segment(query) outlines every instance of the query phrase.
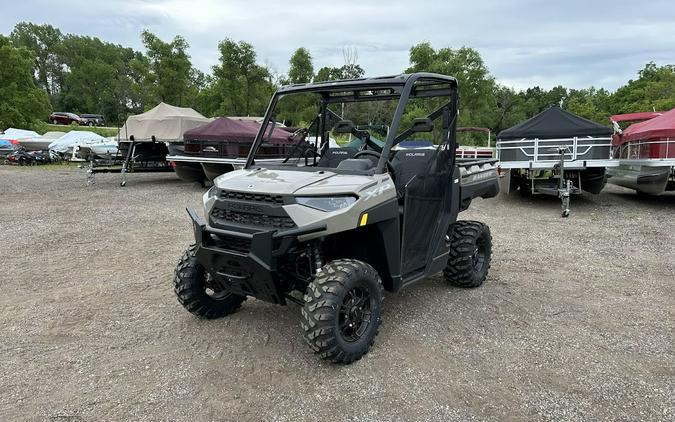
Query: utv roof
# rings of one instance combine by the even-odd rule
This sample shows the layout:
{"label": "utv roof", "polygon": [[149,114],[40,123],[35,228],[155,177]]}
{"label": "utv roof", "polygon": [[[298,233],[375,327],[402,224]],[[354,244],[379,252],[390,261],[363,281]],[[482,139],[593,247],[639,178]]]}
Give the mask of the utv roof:
{"label": "utv roof", "polygon": [[457,88],[457,81],[455,77],[440,74],[421,72],[416,73],[376,77],[325,81],[312,83],[287,85],[279,88],[278,93],[283,94],[292,92],[313,91],[338,91],[356,89],[370,89],[385,88],[395,86],[404,86],[409,79],[426,79],[441,83],[448,83]]}

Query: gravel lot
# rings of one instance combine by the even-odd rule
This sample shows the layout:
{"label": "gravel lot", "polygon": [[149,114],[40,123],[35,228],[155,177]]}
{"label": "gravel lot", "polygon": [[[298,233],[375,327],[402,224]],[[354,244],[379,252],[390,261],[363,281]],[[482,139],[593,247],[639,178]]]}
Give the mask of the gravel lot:
{"label": "gravel lot", "polygon": [[83,171],[72,168],[9,168],[0,166],[0,234],[0,288],[0,420],[98,421],[103,420],[280,420],[384,420],[458,421],[475,420],[675,420],[675,194],[645,202],[629,191],[609,185],[601,195],[573,199],[571,218],[560,220],[557,200],[510,197],[475,202],[460,218],[482,220],[491,226],[494,239],[493,264],[487,284],[476,290],[453,289],[437,277],[386,297],[383,327],[370,354],[351,366],[331,366],[312,354],[301,337],[298,306],[280,307],[249,299],[237,314],[223,320],[203,321],[188,314],[175,300],[171,285],[174,266],[192,235],[185,204],[200,205],[203,188],[181,182],[172,174],[131,174],[127,188],[118,187],[119,174],[97,175],[97,185],[87,188]]}

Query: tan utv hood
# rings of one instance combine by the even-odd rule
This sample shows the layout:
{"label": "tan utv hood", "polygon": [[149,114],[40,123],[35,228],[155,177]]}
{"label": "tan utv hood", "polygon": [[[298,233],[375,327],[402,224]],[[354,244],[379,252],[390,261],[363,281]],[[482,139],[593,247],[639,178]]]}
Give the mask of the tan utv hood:
{"label": "tan utv hood", "polygon": [[371,177],[355,175],[339,175],[329,171],[320,171],[312,172],[302,171],[258,169],[254,170],[240,170],[224,174],[215,179],[215,185],[220,189],[244,192],[250,192],[280,195],[325,195],[345,193],[354,193],[375,182]]}

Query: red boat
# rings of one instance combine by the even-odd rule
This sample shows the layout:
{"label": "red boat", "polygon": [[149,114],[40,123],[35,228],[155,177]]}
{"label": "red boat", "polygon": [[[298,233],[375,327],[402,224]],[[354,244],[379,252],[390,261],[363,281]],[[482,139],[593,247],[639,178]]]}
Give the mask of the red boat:
{"label": "red boat", "polygon": [[[612,143],[613,158],[618,160],[618,166],[608,169],[609,183],[633,189],[640,193],[651,195],[659,195],[667,191],[675,190],[675,108],[667,112],[652,112],[615,115],[610,118],[615,128]],[[622,122],[634,122],[623,131],[618,124]]]}

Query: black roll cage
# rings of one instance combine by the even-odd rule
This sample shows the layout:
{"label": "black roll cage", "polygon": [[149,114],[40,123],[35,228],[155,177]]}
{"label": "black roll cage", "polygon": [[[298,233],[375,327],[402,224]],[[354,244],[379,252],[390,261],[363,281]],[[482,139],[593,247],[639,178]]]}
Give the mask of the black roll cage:
{"label": "black roll cage", "polygon": [[[376,174],[384,173],[391,154],[391,149],[397,144],[413,133],[411,128],[396,136],[408,101],[415,98],[451,97],[449,101],[427,116],[433,120],[447,112],[452,120],[443,124],[448,136],[442,141],[447,147],[456,148],[456,136],[454,128],[458,111],[459,101],[457,81],[454,77],[432,73],[420,72],[418,73],[372,78],[365,78],[283,86],[274,94],[267,108],[263,121],[250,150],[244,168],[251,168],[254,164],[254,159],[264,139],[265,134],[270,126],[274,128],[272,116],[280,99],[288,94],[315,92],[321,95],[320,115],[321,135],[323,141],[327,129],[326,124],[328,112],[327,104],[399,99],[380,158],[374,172]],[[438,85],[448,85],[439,89]]]}

